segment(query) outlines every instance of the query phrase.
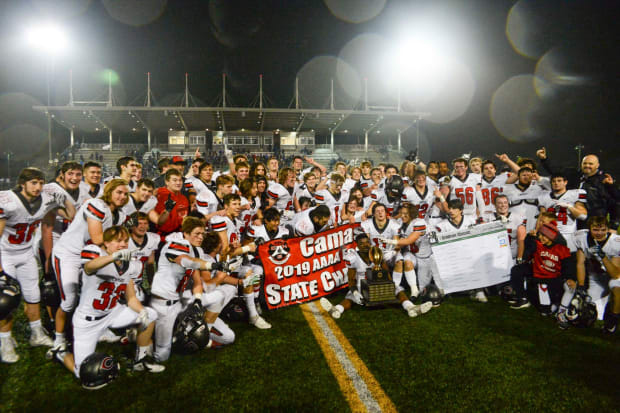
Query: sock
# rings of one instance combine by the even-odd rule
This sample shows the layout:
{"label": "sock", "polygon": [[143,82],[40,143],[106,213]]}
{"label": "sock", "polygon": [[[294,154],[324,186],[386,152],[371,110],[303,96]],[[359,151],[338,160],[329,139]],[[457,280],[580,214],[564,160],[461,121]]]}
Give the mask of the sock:
{"label": "sock", "polygon": [[398,272],[394,271],[392,275],[394,284],[398,292],[402,279],[402,272]]}
{"label": "sock", "polygon": [[138,361],[142,359],[146,356],[148,355],[148,351],[150,347],[151,346],[137,346],[136,353],[136,361]]}
{"label": "sock", "polygon": [[334,307],[334,310],[336,310],[342,314],[345,310],[343,306],[339,304]]}
{"label": "sock", "polygon": [[415,305],[409,300],[406,300],[401,303],[401,304],[404,310],[407,311]]}
{"label": "sock", "polygon": [[7,339],[11,337],[11,331],[7,332],[0,332],[0,339]]}
{"label": "sock", "polygon": [[54,345],[55,346],[63,344],[66,342],[64,333],[60,333],[56,332],[55,334]]}
{"label": "sock", "polygon": [[249,293],[249,294],[244,293],[244,298],[248,309],[249,317],[252,318],[258,315],[255,305],[254,299],[254,295],[253,293]]}
{"label": "sock", "polygon": [[416,275],[415,270],[407,270],[409,271],[405,271],[404,275],[406,280],[410,287],[410,289],[416,289],[417,287],[417,279]]}
{"label": "sock", "polygon": [[38,320],[29,322],[29,325],[32,332],[36,331],[34,330],[39,330],[42,328],[42,324],[40,319]]}
{"label": "sock", "polygon": [[260,289],[260,284],[256,284],[258,285],[254,285],[254,291],[253,293],[255,298],[257,299],[259,297]]}

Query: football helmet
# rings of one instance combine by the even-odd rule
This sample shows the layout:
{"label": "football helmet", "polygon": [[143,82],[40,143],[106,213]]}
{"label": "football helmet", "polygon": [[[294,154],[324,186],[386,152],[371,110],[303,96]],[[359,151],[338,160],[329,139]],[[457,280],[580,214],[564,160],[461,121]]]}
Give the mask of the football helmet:
{"label": "football helmet", "polygon": [[88,390],[96,390],[105,386],[118,377],[120,369],[120,365],[116,359],[112,356],[100,353],[94,353],[85,358],[80,367],[80,378],[82,385],[82,387]]}
{"label": "football helmet", "polygon": [[404,189],[404,183],[402,179],[399,175],[393,175],[387,179],[385,186],[385,192],[390,202],[394,202],[396,200],[400,200]]}
{"label": "football helmet", "polygon": [[10,313],[19,306],[21,299],[21,287],[17,280],[5,274],[4,272],[0,272],[0,320],[4,319],[9,316]]}
{"label": "football helmet", "polygon": [[208,326],[204,320],[202,314],[199,314],[190,307],[178,315],[174,325],[173,331],[172,344],[174,350],[183,354],[189,354],[197,352],[205,348],[208,344],[210,339]]}
{"label": "football helmet", "polygon": [[54,308],[60,306],[61,299],[58,285],[56,279],[46,279],[45,277],[40,280],[39,286],[41,293],[41,299],[44,305]]}
{"label": "football helmet", "polygon": [[597,319],[597,311],[596,306],[591,300],[590,296],[576,293],[571,301],[570,305],[566,313],[566,318],[572,322],[576,327],[591,327]]}
{"label": "football helmet", "polygon": [[429,284],[422,292],[421,295],[423,302],[431,302],[434,308],[435,307],[439,306],[443,300],[442,295],[438,287],[433,284]]}
{"label": "football helmet", "polygon": [[245,301],[243,298],[237,296],[231,300],[229,302],[220,313],[220,316],[224,321],[229,322],[248,321],[249,315]]}

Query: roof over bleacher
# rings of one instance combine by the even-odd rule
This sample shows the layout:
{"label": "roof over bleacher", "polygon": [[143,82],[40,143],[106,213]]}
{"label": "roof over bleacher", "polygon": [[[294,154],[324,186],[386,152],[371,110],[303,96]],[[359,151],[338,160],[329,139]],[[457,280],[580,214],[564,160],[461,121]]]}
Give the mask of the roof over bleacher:
{"label": "roof over bleacher", "polygon": [[415,124],[416,120],[426,117],[426,113],[385,110],[295,109],[223,107],[194,107],[96,106],[34,106],[33,109],[51,115],[55,122],[66,128],[85,133],[93,133],[104,130],[112,130],[114,134],[126,134],[149,130],[153,133],[159,134],[174,130],[198,131],[202,130],[217,131],[237,131],[241,130],[262,131],[270,131],[275,130],[303,132],[312,130],[317,134],[327,134],[331,133],[363,135],[367,131],[378,131],[382,133],[395,135],[404,132]]}

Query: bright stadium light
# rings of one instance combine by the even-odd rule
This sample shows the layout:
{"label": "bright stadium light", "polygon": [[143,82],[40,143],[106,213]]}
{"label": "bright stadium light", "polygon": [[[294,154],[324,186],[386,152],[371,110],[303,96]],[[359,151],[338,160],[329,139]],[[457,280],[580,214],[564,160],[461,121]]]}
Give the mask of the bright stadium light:
{"label": "bright stadium light", "polygon": [[44,23],[31,27],[26,33],[26,38],[28,45],[41,52],[54,56],[61,54],[67,49],[69,44],[67,35],[62,28],[52,23]]}

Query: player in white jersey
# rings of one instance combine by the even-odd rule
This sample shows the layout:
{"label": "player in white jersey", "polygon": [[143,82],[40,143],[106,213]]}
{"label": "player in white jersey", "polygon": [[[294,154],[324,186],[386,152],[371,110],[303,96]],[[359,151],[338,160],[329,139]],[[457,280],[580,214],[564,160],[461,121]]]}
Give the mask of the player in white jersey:
{"label": "player in white jersey", "polygon": [[518,173],[518,181],[514,184],[507,184],[504,188],[503,192],[508,198],[510,202],[510,211],[517,214],[524,216],[526,220],[526,228],[528,232],[532,230],[536,227],[536,220],[538,213],[538,198],[544,193],[544,189],[539,186],[532,183],[532,170],[528,167],[522,167]]}
{"label": "player in white jersey", "polygon": [[383,205],[386,209],[387,217],[397,217],[398,211],[401,205],[404,187],[404,183],[402,179],[399,175],[394,174],[386,179],[384,189],[380,189],[373,191],[371,195],[372,203],[367,211],[366,216],[371,216],[374,205],[378,203]]}
{"label": "player in white jersey", "polygon": [[[224,199],[226,215],[221,217],[215,217],[212,221],[212,228],[220,237],[222,244],[221,257],[235,257],[256,251],[256,244],[252,241],[246,243],[246,245],[241,246],[241,234],[240,229],[242,224],[238,219],[240,212],[240,196],[236,194],[229,194]],[[258,313],[254,299],[254,284],[245,282],[243,292],[245,302],[248,309],[250,325],[251,324],[260,329],[268,329],[272,326],[262,318]],[[262,267],[255,265],[248,264],[240,267],[237,273],[238,277],[245,280],[251,278],[260,279],[263,273]]]}
{"label": "player in white jersey", "polygon": [[191,305],[199,312],[203,311],[202,306],[203,291],[200,271],[211,270],[220,270],[225,266],[221,263],[211,263],[200,258],[203,253],[200,247],[205,233],[204,224],[199,218],[187,217],[183,219],[182,228],[183,238],[167,241],[161,250],[157,268],[152,284],[150,305],[157,311],[158,317],[155,330],[156,342],[155,359],[159,361],[166,361],[170,356],[174,323],[183,306],[182,300],[184,292],[191,281],[194,301]]}
{"label": "player in white jersey", "polygon": [[442,211],[447,211],[447,203],[444,196],[440,191],[438,186],[428,187],[426,173],[422,171],[416,171],[413,177],[412,186],[404,188],[401,201],[414,205],[418,207],[418,218],[427,219],[427,214],[429,213],[433,206],[437,205]]}
{"label": "player in white jersey", "polygon": [[170,213],[167,209],[164,209],[161,214],[157,213],[155,209],[158,201],[154,194],[154,182],[147,178],[144,178],[136,182],[136,190],[129,195],[128,201],[122,209],[123,212],[127,218],[134,213],[137,212],[145,213],[153,224],[160,225],[166,222]]}
{"label": "player in white jersey", "polygon": [[477,187],[480,185],[480,176],[478,175],[467,173],[467,161],[462,158],[458,158],[452,161],[454,173],[450,180],[450,192],[449,199],[459,199],[463,205],[463,215],[471,216],[475,217],[477,208],[475,195]]}
{"label": "player in white jersey", "polygon": [[[123,227],[115,226],[104,230],[102,247],[93,244],[85,246],[80,255],[84,268],[84,275],[81,285],[80,301],[73,318],[74,331],[73,350],[72,354],[62,349],[53,351],[53,355],[79,378],[81,364],[87,357],[95,352],[98,339],[110,328],[122,328],[138,324],[140,331],[137,336],[137,347],[133,371],[162,372],[165,368],[154,361],[152,357],[152,337],[157,313],[149,307],[144,307],[136,297],[133,280],[141,268],[140,262],[132,259],[132,251],[128,249],[129,232]],[[126,304],[121,303],[121,299],[126,300]]]}
{"label": "player in white jersey", "polygon": [[118,176],[114,176],[104,179],[104,184],[106,184],[113,179],[124,179],[127,183],[128,188],[130,193],[136,191],[136,183],[133,179],[137,173],[137,166],[138,164],[134,158],[130,156],[126,156],[118,159],[116,165],[118,173]]}
{"label": "player in white jersey", "polygon": [[[453,199],[448,202],[448,218],[439,221],[435,226],[436,232],[448,233],[457,231],[463,229],[465,229],[476,224],[476,220],[475,216],[469,215],[465,215],[463,212],[463,205],[460,199]],[[486,295],[482,289],[470,290],[470,299],[484,303],[488,302]]]}
{"label": "player in white jersey", "polygon": [[307,198],[311,200],[311,206],[315,206],[316,204],[314,197],[315,192],[319,179],[313,172],[309,172],[303,175],[303,183],[297,186],[294,191],[293,195],[293,199],[295,211],[300,212],[301,210],[301,206],[298,201],[302,198]]}
{"label": "player in white jersey", "polygon": [[382,203],[375,203],[371,210],[372,218],[361,222],[361,228],[369,237],[373,246],[377,246],[382,250],[384,260],[388,266],[393,267],[396,254],[394,245],[388,244],[382,240],[388,239],[397,240],[400,232],[400,226],[396,220],[388,218],[387,213],[387,208]]}
{"label": "player in white jersey", "polygon": [[[324,297],[320,299],[320,304],[332,317],[336,319],[340,318],[343,312],[351,308],[353,303],[360,305],[364,305],[363,299],[361,293],[361,283],[366,277],[366,271],[374,266],[370,259],[369,254],[371,247],[371,242],[366,233],[361,233],[356,238],[357,249],[348,249],[343,254],[347,269],[347,275],[349,282],[349,290],[345,298],[339,304],[334,306]],[[428,302],[421,305],[414,305],[401,290],[397,295],[403,308],[411,318],[429,311],[432,305]],[[387,264],[383,260],[382,265],[384,271],[389,271]]]}
{"label": "player in white jersey", "polygon": [[569,280],[564,284],[564,293],[562,297],[560,309],[557,317],[560,328],[564,329],[569,326],[567,310],[574,296],[579,295],[583,298],[589,296],[591,300],[596,301],[609,294],[611,294],[604,312],[604,320],[603,333],[613,333],[617,330],[618,319],[620,315],[620,235],[609,232],[609,225],[606,217],[596,216],[588,220],[588,229],[580,230],[575,233],[574,241],[577,247],[576,258],[577,264],[576,269],[577,281]]}
{"label": "player in white jersey", "polygon": [[[84,246],[89,242],[99,246],[103,241],[103,231],[111,226],[123,224],[125,217],[121,210],[128,200],[128,191],[126,181],[119,179],[113,179],[104,187],[104,195],[100,198],[87,200],[79,209],[69,227],[61,236],[52,251],[52,265],[59,289],[61,298],[61,304],[55,315],[55,335],[54,350],[63,349],[66,345],[64,333],[67,313],[73,312],[77,303],[81,268],[80,253]],[[48,352],[48,358],[52,357],[52,353]]]}
{"label": "player in white jersey", "polygon": [[155,269],[155,253],[161,241],[161,237],[157,233],[148,232],[149,226],[148,216],[141,212],[136,212],[131,215],[126,223],[130,231],[129,247],[133,252],[133,257],[141,262],[142,269],[134,280],[136,295],[141,302],[146,302],[146,294],[143,285],[143,278],[145,271],[149,287],[151,285]]}
{"label": "player in white jersey", "polygon": [[507,196],[504,194],[498,194],[495,198],[495,212],[491,215],[484,215],[484,222],[490,222],[499,221],[505,224],[510,244],[512,257],[516,263],[520,263],[520,261],[523,257],[524,249],[524,241],[527,234],[525,226],[525,217],[509,211],[509,202]]}
{"label": "player in white jersey", "polygon": [[270,200],[269,206],[273,206],[279,210],[282,214],[282,221],[287,222],[291,221],[294,215],[293,191],[294,191],[296,180],[295,174],[292,168],[282,168],[279,173],[277,183],[271,183],[267,189],[267,194]]}
{"label": "player in white jersey", "polygon": [[344,181],[344,177],[338,174],[332,174],[329,183],[329,188],[318,190],[314,195],[317,205],[325,205],[331,210],[331,221],[336,226],[341,224],[341,214],[348,197],[348,192],[342,191]]}
{"label": "player in white jersey", "polygon": [[259,224],[262,218],[261,203],[260,198],[256,195],[258,195],[257,181],[251,177],[240,182],[239,186],[241,195],[241,210],[239,218],[242,223],[241,233],[244,235],[250,226],[255,222]]}
{"label": "player in white jersey", "polygon": [[274,208],[268,208],[263,215],[263,224],[259,225],[251,225],[246,234],[248,238],[261,243],[276,239],[288,238],[290,235],[289,229],[281,225],[280,224],[280,213]]}
{"label": "player in white jersey", "polygon": [[100,197],[103,193],[103,189],[104,185],[101,183],[101,179],[102,169],[100,164],[96,162],[92,161],[87,161],[83,166],[83,176],[84,180],[80,184],[80,189],[87,191],[91,198],[96,198]]}
{"label": "player in white jersey", "polygon": [[480,187],[480,191],[476,192],[479,215],[487,222],[493,220],[493,215],[495,211],[495,198],[500,194],[501,194],[509,176],[506,172],[496,176],[496,166],[492,160],[485,160],[482,164],[482,175]]}
{"label": "player in white jersey", "polygon": [[224,210],[223,198],[232,192],[232,188],[234,184],[234,178],[228,175],[221,175],[216,180],[216,189],[214,193],[208,189],[201,192],[196,198],[196,208],[205,218],[209,222],[211,218],[217,215],[224,215],[223,208]]}
{"label": "player in white jersey", "polygon": [[329,226],[331,218],[331,212],[326,205],[319,205],[319,206],[307,209],[298,214],[298,218],[294,225],[294,231],[296,236],[307,236],[326,230]]}
{"label": "player in white jersey", "polygon": [[202,162],[198,169],[198,173],[196,176],[188,177],[185,182],[185,183],[190,185],[196,193],[197,198],[202,192],[209,190],[210,191],[215,190],[216,186],[215,181],[213,178],[213,167],[211,163],[207,162]]}
{"label": "player in white jersey", "polygon": [[561,174],[554,174],[551,178],[551,183],[552,191],[545,193],[538,198],[539,207],[541,211],[545,210],[555,213],[559,231],[564,237],[571,252],[572,253],[576,252],[577,248],[574,241],[574,235],[577,230],[577,220],[584,220],[587,218],[586,199],[586,191],[581,189],[566,190],[567,182],[566,177]]}
{"label": "player in white jersey", "polygon": [[[51,341],[42,328],[40,317],[40,307],[39,272],[35,254],[33,250],[33,235],[45,215],[54,208],[65,207],[70,214],[74,213],[72,203],[61,194],[44,190],[44,174],[36,168],[25,168],[19,173],[18,182],[20,190],[0,191],[0,274],[16,279],[20,285],[25,304],[24,311],[31,328],[30,344],[34,346],[51,345]],[[14,349],[15,343],[11,335],[13,320],[10,314],[0,322],[0,361],[7,363],[13,363],[20,359]]]}

